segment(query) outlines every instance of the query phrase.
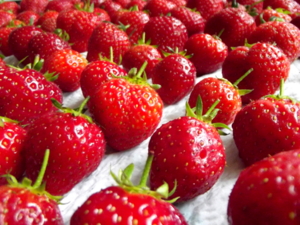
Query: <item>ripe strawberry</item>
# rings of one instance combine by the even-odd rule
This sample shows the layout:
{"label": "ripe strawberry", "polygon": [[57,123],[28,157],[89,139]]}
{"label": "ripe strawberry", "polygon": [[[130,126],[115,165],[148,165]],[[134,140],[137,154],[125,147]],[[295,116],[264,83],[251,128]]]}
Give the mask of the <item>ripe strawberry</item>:
{"label": "ripe strawberry", "polygon": [[158,16],[156,17],[151,17],[147,24],[145,25],[144,30],[146,36],[146,40],[151,40],[151,45],[158,45],[158,50],[167,52],[171,52],[177,48],[180,52],[184,50],[184,45],[188,38],[188,34],[187,29],[183,23],[179,20],[171,16]]}
{"label": "ripe strawberry", "polygon": [[[185,219],[178,209],[170,203],[163,200],[165,198],[169,196],[168,190],[163,192],[159,191],[152,191],[146,186],[146,182],[148,179],[149,170],[153,157],[149,156],[147,160],[143,174],[139,185],[134,185],[130,180],[134,165],[131,164],[122,171],[118,177],[112,171],[111,174],[119,186],[110,186],[89,196],[89,197],[74,213],[71,218],[70,225],[89,224],[112,224],[116,220],[120,224],[128,224],[128,220],[130,224],[153,224],[176,225],[188,225]],[[165,184],[160,187],[165,190],[169,187]]]}
{"label": "ripe strawberry", "polygon": [[99,165],[104,154],[105,148],[105,141],[101,129],[87,116],[82,113],[83,107],[88,99],[85,99],[77,111],[57,105],[60,109],[60,111],[49,113],[39,117],[27,126],[27,137],[24,146],[24,155],[26,162],[26,175],[33,180],[37,179],[38,172],[41,165],[45,149],[49,149],[51,153],[45,174],[44,180],[46,183],[46,190],[51,194],[58,195],[62,195],[68,192],[85,177],[92,173]]}
{"label": "ripe strawberry", "polygon": [[190,59],[196,68],[198,76],[214,72],[221,68],[224,61],[228,54],[228,47],[219,39],[211,35],[202,33],[203,34],[196,34],[192,36],[186,41],[185,46],[186,51],[187,55],[191,55]]}
{"label": "ripe strawberry", "polygon": [[169,0],[148,0],[146,4],[143,9],[144,10],[148,12],[149,12],[149,16],[152,17],[166,15],[174,8],[178,7],[177,6],[173,1]]}
{"label": "ripe strawberry", "polygon": [[0,69],[2,67],[6,67],[7,66],[5,61],[4,61],[2,57],[0,57]]}
{"label": "ripe strawberry", "polygon": [[0,28],[3,27],[7,26],[11,20],[15,19],[16,17],[16,15],[7,11],[3,10],[0,10]]}
{"label": "ripe strawberry", "polygon": [[242,102],[246,104],[253,100],[259,99],[265,95],[273,94],[280,88],[280,80],[282,79],[286,80],[289,74],[290,68],[290,64],[288,59],[279,48],[267,43],[257,43],[248,47],[244,46],[237,47],[229,53],[222,66],[222,73],[223,77],[233,83],[239,79],[244,74],[251,69],[254,69],[248,76],[239,83],[239,89],[250,89],[252,91],[246,95],[242,95]]}
{"label": "ripe strawberry", "polygon": [[119,64],[125,52],[130,48],[131,44],[128,36],[125,31],[121,30],[115,25],[111,23],[102,23],[95,28],[89,40],[88,46],[87,59],[89,62],[99,60],[99,56],[109,58],[111,53],[110,52],[110,48],[114,49],[113,50],[113,61]]}
{"label": "ripe strawberry", "polygon": [[260,14],[263,10],[264,5],[263,1],[259,0],[236,0],[236,2],[244,6],[249,14],[255,17]]}
{"label": "ripe strawberry", "polygon": [[97,60],[90,63],[85,67],[81,73],[80,80],[80,86],[84,97],[92,96],[98,89],[101,85],[107,81],[113,77],[111,76],[126,76],[127,72],[118,65],[113,62],[112,59],[108,60],[108,59],[101,59]]}
{"label": "ripe strawberry", "polygon": [[38,21],[37,20],[37,25],[41,27],[41,29],[42,29],[47,32],[54,32],[57,26],[56,23],[57,18],[59,13],[56,11],[49,11],[51,10],[47,11],[42,15],[40,17]]}
{"label": "ripe strawberry", "polygon": [[51,98],[54,98],[61,103],[63,98],[61,90],[52,82],[47,80],[45,76],[41,73],[33,69],[29,69],[19,70],[6,68],[0,68],[0,100],[2,104],[0,106],[0,116],[7,117],[11,119],[19,121],[22,125],[26,124],[33,118],[41,115],[47,113],[52,112],[57,109],[52,105]]}
{"label": "ripe strawberry", "polygon": [[228,213],[229,223],[233,225],[241,224],[246,225],[283,225],[294,225],[299,224],[299,214],[298,193],[297,191],[300,187],[300,175],[300,160],[299,156],[300,152],[298,149],[279,153],[273,156],[264,159],[243,170],[240,174],[230,194],[227,213]]}
{"label": "ripe strawberry", "polygon": [[210,122],[213,117],[212,115],[216,113],[216,109],[212,106],[212,111],[202,116],[201,114],[202,108],[200,99],[195,111],[190,108],[187,103],[187,112],[186,116],[179,117],[164,124],[154,132],[150,139],[148,149],[149,154],[154,156],[152,166],[150,172],[150,186],[152,190],[157,188],[166,182],[171,189],[177,187],[172,197],[179,197],[178,202],[184,202],[208,191],[216,182],[224,170],[225,164],[225,149],[219,134],[217,130]]}
{"label": "ripe strawberry", "polygon": [[294,25],[288,22],[269,21],[265,23],[260,25],[259,25],[251,35],[248,40],[249,43],[263,42],[267,42],[272,44],[276,44],[276,46],[282,50],[287,56],[292,63],[300,54],[300,30]]}
{"label": "ripe strawberry", "polygon": [[244,45],[245,41],[251,34],[256,28],[256,24],[254,18],[250,15],[242,8],[233,3],[232,7],[228,7],[222,10],[207,20],[205,27],[204,32],[213,35],[218,35],[221,39],[229,48]]}
{"label": "ripe strawberry", "polygon": [[293,18],[300,14],[300,5],[297,1],[293,0],[264,0],[263,5],[264,3],[264,8],[270,7],[274,9],[280,8],[286,10],[290,12],[289,16],[290,15]]}
{"label": "ripe strawberry", "polygon": [[0,10],[8,11],[16,15],[19,13],[20,9],[20,5],[15,1],[1,1],[0,4]]}
{"label": "ripe strawberry", "polygon": [[103,9],[108,13],[110,17],[112,22],[115,22],[117,17],[118,12],[122,10],[124,8],[118,2],[111,0],[104,0],[106,1],[101,1],[101,3],[97,4],[94,5],[97,6]]}
{"label": "ripe strawberry", "polygon": [[146,62],[136,75],[130,73],[125,77],[111,79],[102,85],[100,87],[91,98],[88,104],[88,107],[94,119],[103,129],[104,134],[108,144],[112,148],[117,151],[123,151],[135,147],[150,136],[156,128],[161,120],[163,108],[163,102],[157,93],[147,82],[145,77],[141,77],[145,67]]}
{"label": "ripe strawberry", "polygon": [[[268,21],[274,20],[275,17],[278,21],[282,20],[287,22],[291,22],[292,19],[288,13],[282,9],[277,9],[267,8],[263,10],[255,19],[257,26]],[[281,20],[278,20],[279,19]]]}
{"label": "ripe strawberry", "polygon": [[187,7],[192,9],[195,8],[201,15],[205,20],[207,20],[215,14],[222,10],[224,7],[225,9],[225,2],[227,1],[219,0],[188,0],[186,5]]}
{"label": "ripe strawberry", "polygon": [[44,12],[47,5],[49,1],[47,0],[21,0],[20,5],[20,9],[21,11],[25,11],[30,10],[40,14]]}
{"label": "ripe strawberry", "polygon": [[147,3],[146,1],[142,0],[132,0],[128,3],[127,8],[128,9],[135,7],[140,11],[142,11],[144,7]]}
{"label": "ripe strawberry", "polygon": [[8,41],[10,33],[17,27],[3,27],[1,28],[0,29],[0,37],[1,35],[0,42],[0,53],[4,55],[5,56],[9,56],[13,54],[12,51],[9,46]]}
{"label": "ripe strawberry", "polygon": [[36,25],[38,20],[39,20],[40,16],[41,15],[35,12],[30,10],[25,10],[27,11],[23,11],[19,13],[16,17],[16,19],[21,21],[24,22],[25,25]]}
{"label": "ripe strawberry", "polygon": [[59,77],[52,82],[56,83],[63,92],[71,92],[77,90],[80,86],[80,78],[82,70],[87,66],[88,62],[85,57],[76,51],[71,49],[66,48],[64,49],[57,50],[53,52],[45,59],[44,64],[41,71],[44,72],[53,73]]}
{"label": "ripe strawberry", "polygon": [[196,80],[196,69],[192,62],[187,58],[183,52],[179,53],[180,52],[175,52],[172,54],[168,54],[160,61],[156,65],[153,69],[151,73],[152,82],[161,86],[157,91],[164,103],[168,105],[175,104],[189,94],[193,88],[195,84]]}
{"label": "ripe strawberry", "polygon": [[75,9],[75,6],[73,2],[69,0],[51,0],[53,1],[49,1],[45,9],[45,12],[50,11],[55,11],[59,13],[60,12],[64,10]]}
{"label": "ripe strawberry", "polygon": [[[24,142],[26,135],[25,129],[20,126],[18,122],[5,117],[0,117],[0,150],[1,154],[0,161],[1,166],[0,169],[0,175],[10,174],[14,176],[18,179],[22,176],[25,170],[24,163],[21,151],[22,151]],[[0,185],[7,184],[6,179],[0,176]]]}
{"label": "ripe strawberry", "polygon": [[31,182],[28,178],[24,178],[21,183],[17,182],[16,178],[11,175],[6,176],[9,184],[0,186],[0,207],[1,211],[0,224],[9,224],[13,225],[24,224],[44,224],[63,225],[63,219],[60,211],[58,206],[58,202],[62,198],[58,196],[52,196],[44,190],[44,184],[42,184],[45,168],[47,164],[49,156],[49,150],[47,150],[44,158],[42,167],[39,173],[39,179],[31,186]]}
{"label": "ripe strawberry", "polygon": [[298,127],[300,125],[299,118],[300,103],[296,102],[289,98],[284,96],[282,92],[283,87],[281,86],[280,95],[269,95],[255,101],[253,101],[246,106],[238,113],[232,126],[233,128],[233,137],[239,152],[240,157],[244,163],[248,166],[261,159],[270,155],[273,155],[279,152],[299,148],[300,146]]}

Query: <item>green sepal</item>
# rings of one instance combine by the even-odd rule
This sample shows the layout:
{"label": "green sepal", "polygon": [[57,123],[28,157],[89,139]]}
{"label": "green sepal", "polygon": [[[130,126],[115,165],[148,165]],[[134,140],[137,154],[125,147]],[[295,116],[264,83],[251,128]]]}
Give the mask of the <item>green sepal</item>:
{"label": "green sepal", "polygon": [[280,87],[279,92],[276,96],[276,94],[270,95],[266,95],[261,98],[272,98],[276,100],[286,99],[290,100],[294,103],[299,102],[294,99],[288,96],[285,96],[284,93],[284,84],[285,80],[282,78],[280,81]]}
{"label": "green sepal", "polygon": [[3,127],[4,126],[4,122],[14,123],[18,124],[16,123],[19,123],[19,121],[11,119],[7,117],[0,116],[0,127]]}

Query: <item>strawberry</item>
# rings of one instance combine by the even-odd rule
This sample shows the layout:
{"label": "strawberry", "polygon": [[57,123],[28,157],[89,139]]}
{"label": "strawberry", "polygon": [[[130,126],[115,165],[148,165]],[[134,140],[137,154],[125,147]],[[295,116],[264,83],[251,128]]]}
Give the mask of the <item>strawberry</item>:
{"label": "strawberry", "polygon": [[103,57],[109,58],[111,53],[110,52],[110,48],[114,49],[113,50],[113,61],[116,63],[120,63],[123,56],[126,51],[130,48],[131,44],[128,36],[125,31],[121,30],[115,25],[111,23],[102,23],[95,28],[89,40],[88,46],[87,59],[89,62],[94,61],[99,59],[99,54]]}
{"label": "strawberry", "polygon": [[3,27],[7,26],[11,20],[15,19],[16,17],[16,15],[7,11],[3,10],[0,10],[0,28]]}
{"label": "strawberry", "polygon": [[264,159],[243,170],[238,177],[230,194],[227,213],[228,214],[229,224],[236,225],[236,224],[251,225],[264,225],[268,224],[277,225],[295,225],[299,223],[299,200],[297,191],[300,187],[299,178],[300,170],[300,161],[299,156],[300,152],[298,149],[279,153]]}
{"label": "strawberry", "polygon": [[140,11],[142,11],[144,7],[147,3],[146,1],[142,0],[131,0],[128,4],[126,8],[129,9],[134,7],[138,9]]}
{"label": "strawberry", "polygon": [[300,5],[297,1],[293,0],[264,0],[263,4],[264,6],[264,8],[270,7],[274,9],[280,8],[286,10],[290,12],[289,15],[293,18],[300,14]]}
{"label": "strawberry", "polygon": [[19,13],[20,9],[20,5],[15,1],[1,1],[0,4],[0,10],[8,11],[16,15]]}
{"label": "strawberry", "polygon": [[[4,175],[9,173],[14,176],[18,179],[22,176],[25,170],[23,158],[21,154],[23,147],[26,135],[25,129],[20,126],[18,122],[5,117],[0,117],[0,150],[1,154],[0,161],[1,166],[0,169],[0,175]],[[0,177],[0,185],[6,184],[6,178]]]}
{"label": "strawberry", "polygon": [[232,6],[224,9],[217,13],[209,19],[207,21],[205,27],[204,32],[213,35],[218,35],[221,39],[229,48],[244,45],[245,41],[252,33],[256,29],[256,24],[254,18],[245,11],[242,7],[238,7],[238,3],[237,5],[233,0]]}
{"label": "strawberry", "polygon": [[192,62],[187,58],[183,52],[179,53],[180,52],[175,52],[172,54],[168,54],[160,61],[156,64],[151,73],[152,82],[161,86],[157,91],[164,103],[168,105],[175,104],[189,94],[193,88],[195,84],[196,80],[196,69]]}
{"label": "strawberry", "polygon": [[20,9],[21,11],[25,11],[30,10],[40,14],[44,12],[47,5],[49,1],[47,0],[21,0],[20,5]]}
{"label": "strawberry", "polygon": [[122,10],[124,8],[118,2],[111,0],[104,0],[106,1],[101,1],[101,3],[97,4],[94,5],[97,6],[103,9],[108,13],[110,17],[112,22],[115,22],[117,17],[118,12]]}
{"label": "strawberry", "polygon": [[291,22],[292,18],[291,17],[288,13],[289,12],[282,10],[284,9],[278,8],[280,9],[273,9],[269,7],[269,8],[264,9],[255,19],[256,23],[259,27],[260,24],[267,22],[265,21],[270,21],[275,19],[275,17],[278,21],[282,20],[287,22]]}
{"label": "strawberry", "polygon": [[26,124],[33,118],[41,115],[47,113],[52,112],[57,109],[52,105],[51,98],[55,98],[57,101],[62,102],[63,97],[60,88],[52,82],[47,80],[45,76],[40,72],[34,69],[30,69],[26,68],[24,70],[10,69],[0,68],[0,100],[2,104],[0,106],[0,116],[8,117],[8,118],[19,121],[22,125]]}
{"label": "strawberry", "polygon": [[196,34],[188,38],[185,44],[185,47],[187,55],[191,55],[190,59],[196,68],[198,76],[214,72],[221,68],[224,61],[228,54],[228,47],[220,39],[209,34],[201,33],[203,34]]}
{"label": "strawberry", "polygon": [[93,95],[98,89],[101,85],[110,79],[114,76],[126,76],[127,72],[122,68],[118,65],[113,62],[112,59],[99,59],[99,60],[91,62],[85,67],[81,73],[80,80],[80,85],[82,92],[83,96],[85,97]]}
{"label": "strawberry", "polygon": [[53,52],[45,59],[41,72],[45,72],[52,73],[59,76],[52,82],[56,83],[63,92],[72,92],[76,90],[80,87],[80,78],[82,70],[87,66],[88,62],[85,57],[76,51],[71,49],[66,48],[64,49],[60,49]]}
{"label": "strawberry", "polygon": [[143,9],[144,10],[148,12],[149,12],[149,16],[152,17],[164,15],[167,15],[172,9],[177,7],[177,6],[173,1],[169,0],[148,0],[146,4]]}
{"label": "strawberry", "polygon": [[118,177],[112,171],[111,174],[119,186],[110,186],[95,193],[89,196],[87,200],[75,211],[71,218],[70,225],[89,224],[112,224],[116,220],[120,224],[147,224],[181,225],[188,225],[185,219],[178,209],[169,202],[162,200],[173,193],[164,190],[168,189],[167,184],[162,185],[160,190],[152,191],[146,186],[146,182],[148,179],[149,170],[153,157],[149,156],[146,163],[141,180],[138,185],[134,185],[130,180],[134,167],[132,163],[122,171]]}
{"label": "strawberry", "polygon": [[0,57],[0,68],[6,67],[7,66],[5,61],[4,61],[2,57]]}
{"label": "strawberry", "polygon": [[53,1],[49,1],[45,9],[45,13],[47,11],[55,11],[59,13],[60,12],[64,10],[74,9],[75,7],[73,2],[68,0],[51,0]]}
{"label": "strawberry", "polygon": [[217,130],[210,122],[216,112],[213,105],[209,113],[202,116],[202,112],[201,99],[199,99],[196,109],[192,110],[187,103],[187,115],[172,120],[160,126],[153,134],[150,139],[148,149],[149,154],[154,156],[150,174],[150,186],[152,190],[157,188],[166,182],[170,188],[177,188],[171,197],[179,197],[177,202],[184,202],[202,194],[208,191],[216,182],[223,172],[225,165],[225,149],[219,134]]}
{"label": "strawberry", "polygon": [[248,166],[270,155],[273,155],[282,151],[287,151],[292,149],[296,149],[300,147],[298,127],[300,123],[299,120],[300,104],[290,98],[283,96],[283,84],[281,87],[279,95],[268,95],[260,99],[251,102],[240,111],[238,113],[232,126],[233,130],[233,137],[239,152],[240,157],[247,167]]}
{"label": "strawberry", "polygon": [[41,27],[41,29],[42,29],[47,32],[54,32],[57,26],[56,23],[57,18],[59,13],[56,11],[51,10],[53,11],[48,10],[42,15],[40,17],[37,22],[37,25]]}
{"label": "strawberry", "polygon": [[24,155],[26,163],[26,175],[34,181],[37,177],[46,148],[50,150],[50,156],[44,179],[46,183],[46,190],[50,193],[56,195],[62,195],[68,192],[85,177],[92,173],[99,165],[104,154],[105,148],[105,142],[102,131],[96,124],[92,122],[91,118],[83,114],[82,111],[88,99],[85,99],[77,110],[65,108],[55,102],[54,103],[60,110],[39,117],[27,126],[27,137],[24,146]]}
{"label": "strawberry", "polygon": [[136,74],[129,73],[128,76],[111,79],[106,82],[92,95],[88,105],[89,110],[95,120],[103,129],[104,134],[108,144],[112,148],[117,151],[123,151],[135,147],[150,136],[156,128],[161,120],[163,108],[163,102],[155,90],[147,83],[146,78],[141,76],[147,63],[146,62]]}
{"label": "strawberry", "polygon": [[290,64],[287,57],[279,48],[267,43],[255,43],[257,44],[246,46],[241,46],[236,48],[229,53],[222,66],[222,73],[223,77],[233,83],[239,79],[244,74],[251,69],[254,69],[248,76],[239,83],[239,89],[250,89],[252,91],[246,95],[242,95],[242,102],[246,104],[253,100],[259,99],[265,95],[273,94],[280,88],[280,80],[282,79],[286,80],[289,74],[290,68]]}
{"label": "strawberry", "polygon": [[7,175],[8,185],[4,185],[0,186],[0,207],[1,211],[0,224],[9,224],[13,225],[24,224],[44,224],[63,225],[63,220],[58,204],[61,197],[57,196],[52,196],[44,190],[44,184],[42,184],[45,168],[47,164],[49,156],[49,150],[47,150],[45,154],[43,162],[42,167],[39,172],[38,180],[33,184],[31,184],[31,180],[27,178],[24,178],[21,183],[17,182],[16,178],[11,175]]}
{"label": "strawberry", "polygon": [[5,56],[9,56],[13,54],[12,51],[9,46],[8,41],[10,33],[17,27],[3,27],[1,28],[0,29],[0,37],[1,35],[0,42],[0,53],[4,55]]}
{"label": "strawberry", "polygon": [[263,11],[264,5],[263,1],[259,0],[237,0],[237,4],[238,3],[244,6],[245,6],[250,15],[254,16],[254,17],[261,13]]}
{"label": "strawberry", "polygon": [[24,22],[25,25],[36,25],[38,20],[39,20],[40,16],[41,15],[35,12],[30,10],[25,10],[27,11],[23,11],[19,13],[16,17],[16,19],[21,21]]}
{"label": "strawberry", "polygon": [[274,44],[278,47],[287,55],[288,59],[292,62],[299,57],[300,53],[300,30],[294,25],[288,22],[273,21],[269,21],[260,25],[259,25],[251,35],[248,40],[249,43],[263,42],[267,42],[273,44]]}
{"label": "strawberry", "polygon": [[184,45],[188,38],[188,34],[187,29],[183,23],[179,20],[171,16],[157,16],[155,17],[151,17],[147,24],[145,25],[144,30],[146,36],[146,40],[151,40],[151,45],[158,45],[158,50],[166,52],[171,52],[177,48],[180,52],[184,50]]}
{"label": "strawberry", "polygon": [[224,7],[225,9],[225,2],[227,1],[219,0],[188,0],[186,5],[187,7],[192,9],[195,8],[201,15],[205,20],[207,20],[215,14],[222,10]]}

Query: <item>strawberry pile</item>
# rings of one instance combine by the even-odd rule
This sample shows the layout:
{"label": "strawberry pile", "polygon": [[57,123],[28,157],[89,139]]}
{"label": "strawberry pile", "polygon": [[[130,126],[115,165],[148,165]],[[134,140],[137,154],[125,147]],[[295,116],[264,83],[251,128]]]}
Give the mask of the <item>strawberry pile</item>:
{"label": "strawberry pile", "polygon": [[[298,199],[299,182],[300,116],[299,74],[300,66],[300,0],[294,0],[109,0],[22,0],[18,3],[11,1],[0,2],[0,186],[4,190],[0,202],[0,223],[19,224],[23,219],[30,220],[30,213],[17,214],[4,199],[16,199],[11,193],[16,187],[25,189],[21,193],[29,208],[32,193],[52,202],[57,219],[53,224],[113,224],[209,224],[273,224],[299,224],[300,218]],[[37,220],[49,217],[45,211]],[[133,172],[132,162],[140,173]],[[111,171],[122,170],[117,176]],[[49,159],[45,166],[45,153]],[[138,176],[142,180],[135,186]],[[58,203],[55,196],[60,196]],[[285,208],[276,207],[284,204]]]}

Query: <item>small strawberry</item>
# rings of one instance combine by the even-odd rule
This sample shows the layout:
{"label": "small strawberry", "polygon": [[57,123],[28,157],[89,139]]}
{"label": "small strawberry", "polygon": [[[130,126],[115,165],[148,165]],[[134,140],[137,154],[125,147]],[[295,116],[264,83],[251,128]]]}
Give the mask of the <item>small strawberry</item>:
{"label": "small strawberry", "polygon": [[268,21],[270,21],[276,19],[278,21],[282,20],[287,22],[291,22],[292,18],[291,17],[288,13],[289,12],[282,10],[284,9],[278,8],[280,9],[273,9],[269,7],[265,9],[264,9],[255,19],[257,26]]}
{"label": "small strawberry", "polygon": [[[23,147],[26,135],[25,129],[20,126],[17,121],[12,120],[6,117],[0,117],[0,156],[1,154],[0,161],[1,166],[0,169],[0,175],[10,174],[14,176],[18,179],[22,176],[25,170],[23,158],[21,154]],[[6,179],[0,176],[0,185],[7,184]]]}
{"label": "small strawberry", "polygon": [[227,1],[219,0],[188,0],[186,6],[189,8],[193,9],[195,8],[201,15],[205,20],[207,20],[215,14],[225,8],[225,2]]}
{"label": "small strawberry", "polygon": [[75,9],[75,6],[73,2],[69,0],[51,0],[53,1],[49,1],[45,9],[45,12],[50,11],[55,11],[59,13],[60,12],[64,10]]}
{"label": "small strawberry", "polygon": [[288,97],[283,95],[283,79],[279,95],[268,95],[260,99],[251,102],[240,111],[238,113],[232,126],[233,130],[233,138],[238,149],[239,155],[243,162],[248,166],[268,156],[273,155],[279,152],[300,148],[300,134],[298,128],[300,124],[299,118],[300,114],[300,103]]}
{"label": "small strawberry", "polygon": [[92,122],[91,118],[83,114],[82,111],[88,99],[85,99],[77,110],[61,107],[56,101],[55,104],[60,110],[55,112],[49,113],[39,117],[27,126],[27,135],[24,146],[24,155],[26,162],[26,175],[34,181],[37,177],[46,148],[50,150],[50,156],[44,179],[46,183],[45,187],[48,192],[55,195],[62,195],[68,192],[85,177],[92,173],[99,165],[104,154],[105,148],[105,142],[103,134],[100,128]]}
{"label": "small strawberry", "polygon": [[103,9],[108,13],[110,17],[112,22],[115,22],[117,17],[118,12],[122,10],[124,8],[118,2],[111,0],[104,0],[106,1],[101,1],[101,3],[97,4],[94,5],[97,6]]}
{"label": "small strawberry", "polygon": [[149,12],[149,16],[152,17],[166,15],[174,8],[178,7],[173,1],[169,0],[148,0],[146,4],[143,9],[144,10],[148,12]]}
{"label": "small strawberry", "polygon": [[77,90],[80,86],[80,78],[82,70],[87,66],[88,62],[85,57],[76,51],[71,49],[66,48],[64,49],[57,50],[51,53],[45,60],[41,71],[51,73],[59,76],[52,82],[56,83],[63,92],[71,92]]}
{"label": "small strawberry", "polygon": [[20,184],[18,183],[15,177],[11,175],[6,175],[8,183],[9,184],[0,186],[0,207],[1,211],[0,224],[9,224],[13,225],[26,224],[42,224],[63,225],[63,218],[60,211],[58,204],[61,197],[57,196],[53,196],[44,190],[44,184],[42,184],[44,173],[48,162],[49,156],[49,150],[46,150],[42,166],[39,171],[38,179],[32,184],[31,180],[25,177]]}
{"label": "small strawberry", "polygon": [[150,139],[148,149],[149,154],[154,156],[152,166],[150,172],[150,186],[152,190],[157,188],[166,182],[170,188],[177,188],[171,197],[179,197],[177,202],[184,202],[208,191],[216,182],[223,172],[225,165],[225,149],[219,134],[217,130],[210,122],[217,111],[213,105],[210,111],[206,114],[202,116],[202,109],[201,100],[200,98],[194,113],[187,103],[187,112],[186,116],[179,117],[164,124],[154,132]]}
{"label": "small strawberry", "polygon": [[300,14],[300,5],[297,1],[293,0],[263,0],[264,8],[270,7],[274,9],[280,8],[286,10],[290,12],[289,15],[293,18]]}
{"label": "small strawberry", "polygon": [[1,1],[0,4],[0,10],[8,11],[16,15],[19,13],[20,9],[20,5],[15,1]]}
{"label": "small strawberry", "polygon": [[39,20],[40,16],[41,15],[35,12],[30,10],[25,10],[27,11],[23,11],[19,13],[16,17],[16,19],[21,21],[24,22],[25,25],[37,25],[37,21]]}
{"label": "small strawberry", "polygon": [[20,3],[20,12],[30,10],[40,14],[44,12],[47,5],[49,1],[47,0],[21,0]]}
{"label": "small strawberry", "polygon": [[56,22],[59,13],[56,11],[49,11],[51,10],[47,11],[42,15],[40,17],[37,22],[37,25],[41,27],[41,29],[42,29],[47,32],[54,32],[57,27]]}
{"label": "small strawberry", "polygon": [[155,191],[151,191],[146,185],[148,178],[149,170],[153,157],[149,156],[146,163],[140,183],[136,186],[130,180],[134,167],[132,163],[122,171],[121,170],[119,177],[112,172],[110,173],[118,184],[118,186],[110,186],[89,196],[87,200],[75,211],[71,218],[70,225],[89,224],[113,224],[115,220],[120,224],[147,224],[181,225],[188,225],[185,219],[178,209],[169,202],[162,200],[172,194],[172,191],[168,194],[168,186],[165,184]]}
{"label": "small strawberry", "polygon": [[297,149],[279,153],[264,159],[243,170],[235,183],[229,197],[227,212],[229,224],[234,225],[242,224],[245,225],[295,225],[299,224],[299,195],[297,191],[300,187],[300,166],[300,157],[299,159],[300,151]]}
{"label": "small strawberry", "polygon": [[12,19],[13,21],[16,17],[16,15],[10,12],[4,10],[0,10],[0,28],[3,27],[7,26]]}
{"label": "small strawberry", "polygon": [[193,88],[195,84],[196,80],[196,69],[192,62],[187,57],[184,52],[173,52],[175,53],[166,54],[166,56],[156,64],[151,73],[152,82],[161,86],[157,91],[164,103],[168,105],[175,104],[189,94]]}
{"label": "small strawberry", "polygon": [[0,28],[0,53],[4,55],[5,56],[9,56],[13,54],[12,51],[9,46],[8,41],[10,33],[17,27],[11,27],[7,26],[9,27],[4,27]]}
{"label": "small strawberry", "polygon": [[117,151],[122,151],[127,150],[136,146],[151,136],[151,135],[158,125],[162,117],[163,103],[156,91],[147,83],[147,77],[141,77],[146,65],[146,62],[136,74],[129,73],[128,76],[111,79],[106,82],[92,95],[88,105],[89,110],[95,120],[103,129],[104,134],[108,144],[112,148]]}
{"label": "small strawberry", "polygon": [[186,41],[185,46],[186,51],[187,55],[191,55],[190,59],[196,68],[198,76],[214,72],[221,68],[224,61],[228,54],[228,48],[226,44],[218,38],[209,34],[201,33],[203,34],[197,34],[193,35]]}

